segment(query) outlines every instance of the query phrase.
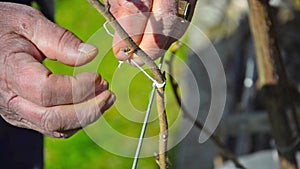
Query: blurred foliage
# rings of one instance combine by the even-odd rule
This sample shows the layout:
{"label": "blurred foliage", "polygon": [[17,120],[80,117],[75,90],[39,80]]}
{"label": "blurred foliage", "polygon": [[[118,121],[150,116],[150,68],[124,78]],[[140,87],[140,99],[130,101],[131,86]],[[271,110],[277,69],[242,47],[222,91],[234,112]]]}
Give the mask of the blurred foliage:
{"label": "blurred foliage", "polygon": [[[233,34],[240,23],[240,21],[243,17],[247,17],[248,8],[248,4],[247,0],[243,1],[233,0],[202,0],[197,3],[196,17],[193,17],[192,23],[201,29],[211,40],[215,41],[228,37]],[[293,19],[293,11],[300,10],[300,0],[270,0],[271,7],[277,7],[280,11],[279,16],[277,16],[282,22],[286,22]]]}
{"label": "blurred foliage", "polygon": [[[107,79],[113,88],[120,89],[124,88],[125,81],[128,81],[127,76],[131,72],[126,69],[136,69],[124,64],[125,76],[115,76],[118,62],[113,55],[111,49],[111,42],[112,38],[107,35],[102,28],[105,19],[91,7],[86,0],[56,0],[56,22],[61,26],[71,31],[84,41],[87,41],[97,46],[99,50],[99,55],[91,64],[77,68],[67,66],[55,61],[45,60],[44,64],[54,73],[72,75],[76,74],[83,71],[97,71],[101,74],[103,78]],[[105,150],[99,146],[83,131],[80,131],[72,137],[67,139],[61,139],[45,138],[45,169],[67,169],[71,168],[82,169],[103,169],[130,168],[134,159],[117,156]],[[146,110],[152,84],[142,73],[137,73],[130,83],[128,91],[125,95],[117,93],[117,101],[121,106],[129,99],[134,108],[143,112]],[[142,125],[131,121],[122,116],[119,111],[125,112],[129,110],[118,110],[114,107],[105,113],[105,114],[98,122],[104,119],[114,129],[120,133],[133,137],[138,137]],[[166,88],[167,92],[167,108],[170,126],[178,117],[179,108],[175,102],[169,84]],[[139,168],[155,169],[158,168],[153,157],[141,159],[138,164]],[[159,127],[157,119],[150,123],[146,133],[146,137],[150,136],[157,135],[159,131]],[[99,133],[109,136],[105,139],[114,143],[119,140],[111,140],[109,131],[104,131],[99,128]],[[182,59],[185,53],[184,49],[179,52]],[[154,104],[152,115],[156,113],[156,109]],[[112,83],[113,78],[117,78],[116,83]],[[180,69],[176,69],[176,73],[180,73]]]}
{"label": "blurred foliage", "polygon": [[[200,0],[197,5],[195,16],[191,22],[198,27],[212,40],[217,40],[228,36],[232,34],[238,26],[240,19],[242,15],[247,9],[247,1],[224,0]],[[206,17],[200,17],[204,15]]]}
{"label": "blurred foliage", "polygon": [[[55,73],[73,75],[85,71],[98,71],[111,85],[111,89],[116,93],[118,108],[113,107],[96,123],[108,123],[113,130],[130,137],[138,137],[142,124],[138,123],[126,118],[126,116],[136,116],[141,122],[144,114],[135,114],[125,107],[130,104],[137,110],[141,112],[146,111],[152,84],[142,73],[138,73],[131,75],[138,71],[127,64],[123,65],[121,69],[117,69],[118,62],[113,55],[111,49],[111,44],[112,38],[107,35],[103,29],[104,18],[99,14],[88,4],[87,0],[56,0],[56,22],[63,27],[70,30],[84,41],[87,41],[97,46],[99,50],[99,54],[93,62],[87,65],[75,69],[55,61],[46,60],[44,64]],[[71,168],[82,169],[103,169],[130,168],[134,159],[117,156],[98,146],[84,131],[80,131],[69,139],[61,139],[45,138],[45,169],[67,169]],[[197,11],[193,20],[193,24],[200,28],[210,39],[215,40],[223,38],[233,33],[238,26],[241,16],[247,12],[247,1],[221,0],[201,0],[198,4]],[[180,118],[179,110],[168,83],[166,87],[167,99],[166,103],[167,107],[169,125],[172,126]],[[150,119],[152,119],[147,128],[146,137],[158,135],[159,131],[158,121],[156,118],[156,110],[154,104]],[[99,127],[99,135],[104,136],[103,139],[118,147],[123,146],[128,149],[127,144],[114,139],[111,133]],[[137,168],[154,169],[158,168],[153,157],[141,159]],[[186,47],[179,51],[178,55],[180,59],[185,59]],[[175,75],[181,75],[180,63],[175,63]],[[170,151],[170,163],[176,155],[176,151]],[[174,136],[176,134],[177,125],[171,131]],[[288,12],[284,11],[284,15],[282,17],[286,18]],[[299,4],[299,0],[293,0],[295,4]],[[97,129],[99,124],[91,126]],[[130,151],[136,151],[134,146]],[[156,146],[154,145],[145,145],[148,146]]]}

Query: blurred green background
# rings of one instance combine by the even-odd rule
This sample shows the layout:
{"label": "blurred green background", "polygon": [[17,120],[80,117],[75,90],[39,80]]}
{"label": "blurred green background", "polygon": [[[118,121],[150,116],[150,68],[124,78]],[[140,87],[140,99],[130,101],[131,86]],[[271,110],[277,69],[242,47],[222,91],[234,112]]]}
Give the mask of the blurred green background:
{"label": "blurred green background", "polygon": [[[112,38],[107,35],[103,30],[102,26],[104,22],[104,18],[91,7],[86,0],[56,0],[56,22],[61,26],[70,30],[83,40],[96,45],[99,49],[99,56],[91,63],[86,66],[78,68],[74,68],[66,66],[54,61],[47,60],[43,63],[55,73],[73,75],[79,72],[86,71],[97,71],[113,86],[113,90],[122,90],[122,86],[126,80],[126,73],[130,74],[130,69],[128,65],[124,65],[125,74],[117,76],[116,73],[118,62],[113,55],[111,49],[111,42]],[[84,131],[80,131],[72,137],[67,139],[61,139],[45,138],[45,169],[67,169],[71,168],[82,169],[105,169],[130,168],[134,159],[119,156],[111,153],[98,146]],[[151,82],[142,74],[138,73],[131,79],[127,94],[123,94],[116,93],[118,103],[122,108],[122,104],[127,104],[128,98],[130,99],[132,105],[137,109],[144,112],[146,109],[152,86]],[[131,113],[127,109],[121,110],[114,107],[105,113],[103,118],[109,123],[112,128],[121,133],[133,137],[138,137],[142,124],[130,121],[122,116],[123,113]],[[179,116],[179,109],[170,90],[170,86],[167,86],[167,108],[170,126]],[[144,158],[139,161],[138,168],[155,169],[158,167],[153,156],[148,158]],[[157,135],[159,131],[157,120],[153,120],[149,125],[146,136],[150,136]],[[104,131],[99,128],[99,132],[103,135],[110,135],[109,131]],[[176,153],[170,151],[170,162]],[[157,112],[154,106],[152,114]],[[112,144],[119,140],[111,140]],[[184,50],[180,52],[183,57]],[[92,34],[98,31],[97,35]],[[115,80],[112,84],[113,77]],[[178,68],[176,71],[179,72]]]}

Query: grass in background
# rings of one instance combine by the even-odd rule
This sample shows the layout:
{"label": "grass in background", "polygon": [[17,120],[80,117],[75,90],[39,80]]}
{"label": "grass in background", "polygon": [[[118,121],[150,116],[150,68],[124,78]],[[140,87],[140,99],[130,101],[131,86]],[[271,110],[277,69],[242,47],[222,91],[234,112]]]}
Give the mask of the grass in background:
{"label": "grass in background", "polygon": [[[45,169],[67,169],[71,168],[82,169],[106,169],[131,168],[133,159],[118,156],[110,153],[100,147],[89,138],[84,131],[80,131],[75,135],[68,139],[61,139],[45,138]],[[101,28],[105,19],[99,14],[88,4],[86,0],[56,0],[56,22],[63,27],[70,30],[84,41],[87,41],[97,30]],[[94,39],[89,41],[98,47],[100,55],[108,51],[108,53],[103,55],[104,59],[98,67],[97,59],[87,66],[82,68],[77,72],[94,70],[97,71],[116,88],[122,88],[123,82],[126,82],[126,77],[120,77],[116,79],[117,83],[111,83],[118,64],[110,49],[111,45],[111,38],[104,34],[103,37],[99,37],[98,41]],[[142,74],[137,74],[133,79],[129,87],[129,96],[125,96],[117,95],[117,100],[120,104],[129,98],[135,108],[142,111],[146,110],[151,88],[151,82]],[[118,111],[122,111],[126,112],[128,110],[118,110],[112,107],[102,118],[106,119],[114,129],[123,134],[136,137],[138,136],[141,128],[141,124],[132,122],[124,118]],[[175,101],[168,84],[167,89],[167,110],[169,114],[169,123],[172,124],[178,117],[178,107]],[[74,68],[66,66],[57,62],[46,60],[44,63],[55,73],[73,75],[74,73]],[[158,168],[154,158],[152,157],[139,160],[139,168],[152,169]],[[146,135],[147,136],[157,135],[159,126],[157,120],[149,124]],[[99,132],[104,132],[99,127]]]}
{"label": "grass in background", "polygon": [[[104,168],[102,169],[119,168],[129,168],[131,164],[131,159],[116,156],[102,149],[96,144],[82,131],[81,131],[69,139],[61,139],[45,138],[45,169],[67,169],[71,168],[84,169],[97,169]],[[104,18],[99,15],[85,0],[75,0],[71,1],[67,0],[56,0],[56,22],[63,27],[70,30],[84,41],[87,41],[90,36],[99,29],[104,21]],[[73,68],[59,63],[47,60],[45,63],[52,71],[56,73],[73,75]]]}

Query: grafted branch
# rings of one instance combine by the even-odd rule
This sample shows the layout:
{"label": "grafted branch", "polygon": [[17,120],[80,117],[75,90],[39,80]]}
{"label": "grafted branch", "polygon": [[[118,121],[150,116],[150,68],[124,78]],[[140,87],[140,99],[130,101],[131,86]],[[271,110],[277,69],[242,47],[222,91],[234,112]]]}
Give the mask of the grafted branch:
{"label": "grafted branch", "polygon": [[158,83],[164,83],[164,78],[158,67],[148,54],[143,51],[133,40],[128,34],[125,30],[116,19],[112,13],[110,11],[110,5],[108,4],[104,5],[103,3],[98,0],[88,0],[89,3],[100,13],[101,13],[110,24],[113,28],[118,34],[121,38],[128,46],[129,49],[143,60],[143,61],[149,68],[154,75]]}
{"label": "grafted branch", "polygon": [[[108,4],[104,5],[103,3],[98,0],[88,0],[91,5],[95,8],[103,15],[113,28],[126,43],[131,51],[142,59],[142,60],[149,68],[155,77],[155,79],[158,83],[162,84],[165,82],[165,78],[158,67],[155,63],[133,40],[128,34],[125,30],[116,19],[110,11],[110,5]],[[164,87],[160,88],[157,88],[157,106],[160,128],[159,151],[158,158],[158,162],[161,169],[168,169],[167,156],[168,131],[168,125],[166,113],[165,109],[164,94]]]}

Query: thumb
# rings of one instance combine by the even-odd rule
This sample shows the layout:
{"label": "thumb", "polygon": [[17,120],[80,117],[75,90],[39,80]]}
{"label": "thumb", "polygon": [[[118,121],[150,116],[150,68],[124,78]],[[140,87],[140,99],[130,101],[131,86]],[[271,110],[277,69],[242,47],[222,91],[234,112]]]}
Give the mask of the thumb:
{"label": "thumb", "polygon": [[47,19],[38,11],[34,9],[28,9],[25,11],[29,11],[27,15],[22,15],[22,17],[18,19],[21,24],[18,24],[19,27],[17,32],[25,37],[37,46],[37,47],[44,55],[50,59],[59,61],[65,64],[76,66],[82,65],[92,60],[96,56],[98,52],[97,48],[92,45],[84,43],[77,37],[69,31],[53,23]]}

